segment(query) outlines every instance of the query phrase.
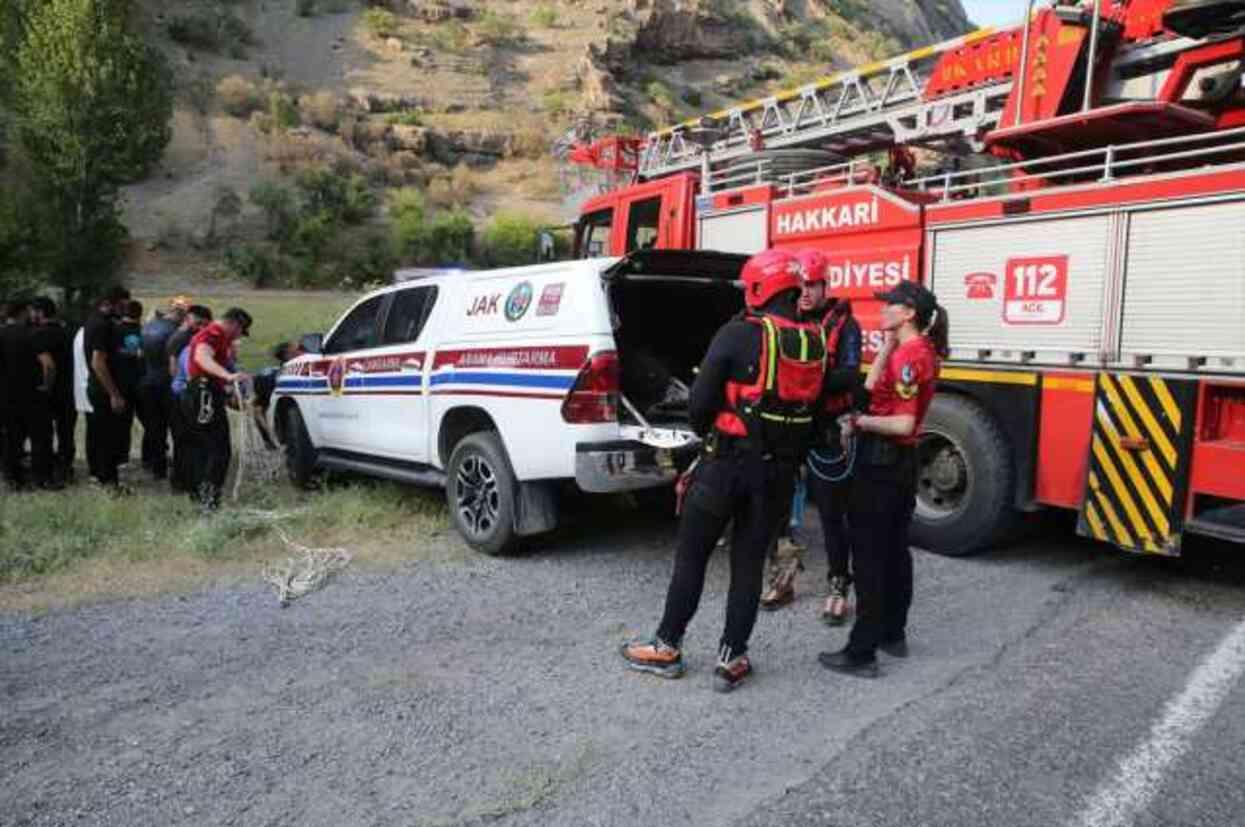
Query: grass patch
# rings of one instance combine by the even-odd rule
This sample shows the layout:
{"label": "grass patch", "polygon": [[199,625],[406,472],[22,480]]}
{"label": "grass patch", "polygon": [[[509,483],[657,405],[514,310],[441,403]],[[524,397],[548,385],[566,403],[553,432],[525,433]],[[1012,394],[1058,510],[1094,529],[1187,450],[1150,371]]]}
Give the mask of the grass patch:
{"label": "grass patch", "polygon": [[[348,293],[324,292],[254,291],[193,296],[195,301],[210,306],[217,315],[234,306],[244,307],[254,318],[251,336],[241,340],[239,358],[242,366],[253,371],[271,363],[271,351],[280,342],[296,339],[306,333],[326,333],[331,325],[357,297]],[[146,306],[155,307],[168,302],[168,295],[152,296],[143,295],[138,297]]]}
{"label": "grass patch", "polygon": [[245,486],[241,506],[228,505],[215,515],[205,518],[186,497],[168,493],[164,486],[142,488],[134,497],[119,500],[97,489],[80,486],[65,492],[7,496],[0,500],[0,611],[33,611],[78,603],[181,591],[224,580],[257,582],[262,565],[291,556],[277,530],[277,526],[294,541],[312,547],[343,547],[350,551],[356,566],[383,566],[413,560],[453,561],[472,554],[449,529],[442,493],[393,484],[361,480],[315,493],[296,492],[285,481]]}

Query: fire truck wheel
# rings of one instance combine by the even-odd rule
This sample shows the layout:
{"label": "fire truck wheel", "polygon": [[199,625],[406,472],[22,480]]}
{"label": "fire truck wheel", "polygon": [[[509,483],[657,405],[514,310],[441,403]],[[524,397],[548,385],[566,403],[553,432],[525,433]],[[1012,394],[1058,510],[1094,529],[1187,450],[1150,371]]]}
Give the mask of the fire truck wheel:
{"label": "fire truck wheel", "polygon": [[955,395],[939,394],[934,399],[926,419],[919,446],[919,464],[915,512],[911,532],[912,544],[948,556],[967,556],[988,548],[1005,534],[1015,516],[1012,505],[1015,480],[1015,461],[1003,430],[991,415],[975,402]]}
{"label": "fire truck wheel", "polygon": [[451,517],[458,531],[471,547],[486,554],[498,556],[513,552],[518,542],[514,519],[518,485],[499,435],[496,431],[483,431],[470,434],[457,443],[450,458],[446,491]]}

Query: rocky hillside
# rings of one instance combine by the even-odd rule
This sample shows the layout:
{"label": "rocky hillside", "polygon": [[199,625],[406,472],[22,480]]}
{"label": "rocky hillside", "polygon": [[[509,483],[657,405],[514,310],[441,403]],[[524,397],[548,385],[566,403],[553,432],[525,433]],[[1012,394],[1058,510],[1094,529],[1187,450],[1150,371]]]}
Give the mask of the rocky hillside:
{"label": "rocky hillside", "polygon": [[587,115],[602,129],[644,130],[770,90],[802,84],[822,73],[963,33],[971,27],[957,0],[371,0],[145,0],[143,26],[176,66],[180,100],[174,139],[157,174],[127,191],[125,218],[137,243],[134,265],[139,271],[168,270],[171,258],[187,256],[188,267],[219,261],[232,246],[263,237],[273,217],[250,196],[258,183],[286,181],[308,167],[334,167],[367,187],[380,207],[372,223],[385,221],[384,190],[403,187],[421,190],[430,209],[466,209],[478,224],[500,210],[517,210],[557,222],[572,217],[564,172],[549,157],[551,143]]}

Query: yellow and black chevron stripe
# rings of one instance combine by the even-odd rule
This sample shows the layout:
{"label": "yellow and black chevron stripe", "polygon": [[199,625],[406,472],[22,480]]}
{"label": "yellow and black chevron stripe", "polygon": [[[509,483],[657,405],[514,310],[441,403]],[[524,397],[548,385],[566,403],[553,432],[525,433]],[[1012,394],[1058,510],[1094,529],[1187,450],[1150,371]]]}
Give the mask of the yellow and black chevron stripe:
{"label": "yellow and black chevron stripe", "polygon": [[1196,386],[1194,382],[1118,373],[1103,373],[1097,377],[1087,486],[1080,517],[1079,533],[1132,551],[1171,555],[1179,554],[1187,474],[1188,442],[1191,437]]}

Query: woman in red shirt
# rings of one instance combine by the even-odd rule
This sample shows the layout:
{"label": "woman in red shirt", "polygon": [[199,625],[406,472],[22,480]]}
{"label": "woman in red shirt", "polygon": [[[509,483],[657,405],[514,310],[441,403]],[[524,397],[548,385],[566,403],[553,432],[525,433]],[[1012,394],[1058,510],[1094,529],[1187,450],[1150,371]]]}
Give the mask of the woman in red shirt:
{"label": "woman in red shirt", "polygon": [[845,443],[855,437],[855,467],[848,513],[858,602],[857,617],[846,648],[838,652],[820,654],[820,663],[832,671],[868,677],[877,676],[876,649],[898,657],[907,657],[906,621],[912,598],[912,559],[908,544],[908,532],[915,506],[918,438],[921,426],[933,397],[942,359],[948,354],[948,319],[933,293],[913,282],[903,281],[890,291],[875,294],[885,305],[881,313],[885,344],[873,363],[865,385],[872,395],[867,413],[846,416],[843,431]]}

